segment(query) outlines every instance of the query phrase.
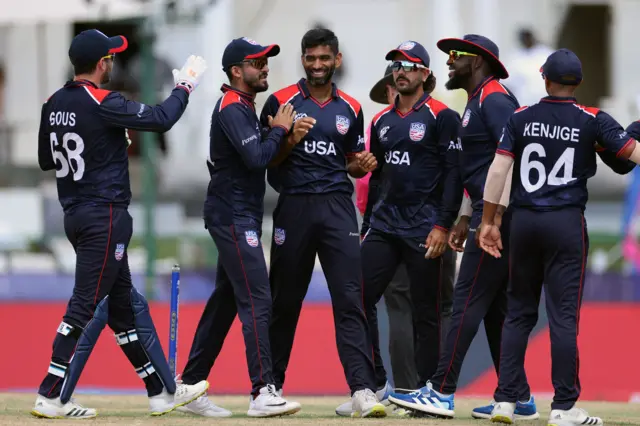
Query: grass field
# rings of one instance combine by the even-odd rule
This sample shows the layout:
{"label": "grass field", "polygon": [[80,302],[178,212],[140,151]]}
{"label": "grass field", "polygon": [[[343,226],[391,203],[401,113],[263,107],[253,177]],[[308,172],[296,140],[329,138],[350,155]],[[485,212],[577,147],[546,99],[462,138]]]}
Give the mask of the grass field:
{"label": "grass field", "polygon": [[[475,420],[470,417],[471,408],[486,403],[485,400],[460,399],[456,401],[456,409],[457,417],[453,420],[388,418],[380,419],[349,419],[338,417],[334,414],[334,408],[345,400],[344,398],[328,397],[310,397],[290,398],[302,403],[302,411],[290,417],[267,419],[247,418],[248,397],[239,396],[225,397],[212,397],[216,403],[234,412],[234,416],[226,419],[207,419],[176,412],[160,417],[150,417],[147,413],[147,399],[142,396],[113,396],[79,395],[76,400],[83,405],[98,408],[98,418],[86,420],[44,420],[33,417],[29,414],[35,398],[33,394],[0,394],[0,425],[31,425],[49,423],[60,425],[89,423],[99,425],[186,425],[211,424],[255,425],[264,423],[293,425],[302,424],[322,424],[326,425],[359,424],[428,424],[436,426],[443,425],[489,425],[489,421]],[[588,410],[590,414],[602,417],[606,425],[640,425],[640,404],[585,402],[579,406]],[[520,426],[537,425],[545,425],[549,410],[549,401],[539,400],[537,405],[541,415],[541,420],[528,422],[517,422]]]}

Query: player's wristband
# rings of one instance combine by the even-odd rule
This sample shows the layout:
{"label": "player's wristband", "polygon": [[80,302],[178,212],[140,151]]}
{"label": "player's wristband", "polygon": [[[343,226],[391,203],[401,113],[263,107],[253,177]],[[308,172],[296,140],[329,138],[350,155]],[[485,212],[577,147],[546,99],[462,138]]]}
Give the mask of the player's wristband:
{"label": "player's wristband", "polygon": [[181,81],[177,83],[176,88],[181,88],[187,91],[187,93],[191,94],[195,88],[195,86],[189,82],[185,81]]}

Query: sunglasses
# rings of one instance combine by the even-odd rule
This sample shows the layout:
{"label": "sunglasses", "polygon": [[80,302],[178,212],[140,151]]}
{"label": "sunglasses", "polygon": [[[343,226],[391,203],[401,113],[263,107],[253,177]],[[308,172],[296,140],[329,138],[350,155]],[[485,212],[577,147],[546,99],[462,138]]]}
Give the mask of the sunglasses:
{"label": "sunglasses", "polygon": [[258,58],[250,59],[241,61],[241,62],[230,65],[230,67],[233,66],[239,66],[243,64],[247,64],[256,69],[259,70],[263,69],[264,67],[268,65],[268,58],[266,57],[260,57]]}
{"label": "sunglasses", "polygon": [[416,71],[419,69],[425,69],[430,70],[422,64],[406,61],[393,61],[390,66],[392,71],[397,72],[402,68],[405,72],[409,72]]}
{"label": "sunglasses", "polygon": [[449,53],[449,58],[451,61],[455,61],[461,57],[462,56],[479,56],[476,54],[474,54],[462,51],[454,50],[450,50]]}

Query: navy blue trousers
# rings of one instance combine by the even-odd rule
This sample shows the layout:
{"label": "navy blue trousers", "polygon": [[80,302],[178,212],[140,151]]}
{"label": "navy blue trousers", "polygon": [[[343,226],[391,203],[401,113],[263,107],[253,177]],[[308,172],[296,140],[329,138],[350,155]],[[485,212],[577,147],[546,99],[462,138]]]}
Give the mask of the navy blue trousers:
{"label": "navy blue trousers", "polygon": [[[500,353],[502,329],[506,312],[506,294],[509,278],[509,238],[511,211],[504,213],[501,229],[503,237],[504,250],[501,258],[497,259],[484,252],[475,242],[475,230],[481,220],[481,212],[474,212],[457,281],[454,290],[454,297],[451,317],[445,343],[436,373],[431,380],[434,389],[445,394],[456,393],[460,371],[465,357],[482,321],[483,321],[490,350],[496,372],[500,371]],[[526,380],[518,382],[520,400],[528,400],[530,392]],[[521,374],[524,376],[524,367]]]}
{"label": "navy blue trousers", "polygon": [[442,275],[443,258],[425,259],[425,243],[427,235],[417,238],[404,238],[370,229],[362,242],[361,252],[364,281],[364,297],[365,309],[369,325],[370,338],[372,343],[376,377],[376,387],[380,388],[385,385],[387,378],[380,353],[379,336],[376,305],[380,300],[401,263],[405,264],[410,285],[411,307],[415,347],[414,353],[419,381],[425,382],[433,375],[438,364],[440,345],[441,321]]}
{"label": "navy blue trousers", "polygon": [[302,306],[312,275],[317,254],[331,295],[338,352],[351,393],[365,388],[374,389],[374,371],[366,318],[363,307],[363,295],[360,256],[360,239],[354,203],[349,195],[338,193],[307,195],[281,195],[273,215],[274,223],[274,240],[272,244],[270,276],[273,296],[273,316],[270,331],[273,360],[274,376],[278,389],[283,386],[294,340],[294,336]]}
{"label": "navy blue trousers", "polygon": [[530,334],[537,322],[542,285],[544,281],[546,308],[548,317],[551,342],[552,378],[555,393],[551,408],[565,410],[571,409],[580,396],[579,363],[577,340],[584,282],[585,267],[589,248],[589,243],[585,220],[580,208],[567,208],[549,212],[541,212],[519,209],[514,212],[511,231],[511,280],[508,293],[508,312],[503,331],[499,381],[495,397],[497,402],[515,402],[520,399],[518,390],[523,379],[525,354]]}
{"label": "navy blue trousers", "polygon": [[[132,218],[124,206],[108,205],[79,207],[64,216],[64,227],[66,235],[76,253],[76,261],[75,282],[73,292],[53,343],[53,353],[50,368],[39,389],[39,394],[49,398],[59,397],[64,379],[51,371],[61,373],[68,366],[75,351],[77,340],[82,330],[93,317],[96,306],[105,296],[109,295],[108,325],[117,334],[135,329],[134,319],[130,297],[132,286],[131,274],[128,262],[127,250],[132,234]],[[140,343],[136,341],[120,347],[136,370],[149,362]],[[163,385],[156,373],[143,378],[150,397],[162,393]]]}
{"label": "navy blue trousers", "polygon": [[218,249],[218,259],[215,289],[206,305],[196,330],[188,360],[183,373],[183,381],[187,384],[193,384],[207,378],[236,315],[240,318],[245,343],[247,364],[252,385],[252,394],[256,395],[263,386],[274,383],[272,372],[271,347],[269,341],[269,329],[272,301],[266,264],[260,238],[261,232],[258,226],[238,225],[217,225],[206,221],[206,226]]}

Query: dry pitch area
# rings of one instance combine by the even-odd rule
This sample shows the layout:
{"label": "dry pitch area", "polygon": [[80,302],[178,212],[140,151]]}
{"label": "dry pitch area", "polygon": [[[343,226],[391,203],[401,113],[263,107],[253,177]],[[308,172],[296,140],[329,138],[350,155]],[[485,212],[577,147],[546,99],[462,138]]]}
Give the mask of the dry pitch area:
{"label": "dry pitch area", "polygon": [[[233,411],[235,416],[227,419],[207,419],[176,412],[160,417],[151,417],[146,414],[147,400],[142,396],[112,396],[78,395],[77,399],[81,403],[98,409],[98,417],[94,419],[70,421],[38,419],[29,415],[35,396],[28,394],[0,394],[0,425],[34,425],[38,424],[73,425],[81,424],[112,425],[180,425],[223,424],[245,425],[282,424],[292,425],[303,424],[341,425],[346,424],[428,424],[436,426],[445,425],[490,425],[489,421],[480,421],[470,418],[470,412],[473,407],[487,402],[462,398],[456,401],[457,419],[451,420],[386,418],[382,419],[349,419],[337,417],[334,413],[334,408],[345,400],[344,398],[328,397],[307,397],[293,398],[303,405],[302,411],[293,416],[283,418],[265,419],[247,418],[248,397],[216,397],[211,398],[217,403]],[[605,403],[599,402],[585,402],[580,405],[592,414],[603,418],[606,426],[619,425],[640,425],[640,404]],[[542,418],[533,422],[518,422],[518,426],[545,425],[549,410],[547,401],[537,401]]]}

